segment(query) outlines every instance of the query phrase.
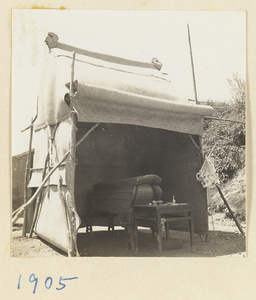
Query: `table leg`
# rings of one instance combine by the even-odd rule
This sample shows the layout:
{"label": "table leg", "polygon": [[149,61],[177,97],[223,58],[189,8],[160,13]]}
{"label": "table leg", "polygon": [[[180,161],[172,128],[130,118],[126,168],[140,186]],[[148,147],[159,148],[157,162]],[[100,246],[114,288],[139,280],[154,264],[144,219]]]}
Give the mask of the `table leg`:
{"label": "table leg", "polygon": [[131,246],[131,250],[134,251],[135,249],[135,243],[134,239],[135,239],[134,235],[135,235],[134,225],[133,224],[129,226],[130,228],[130,234]]}
{"label": "table leg", "polygon": [[135,250],[138,251],[138,233],[137,222],[135,219],[134,224],[134,231],[135,245]]}
{"label": "table leg", "polygon": [[157,237],[158,241],[159,251],[161,255],[163,254],[162,251],[163,251],[162,246],[162,241],[161,226],[161,218],[158,214],[157,219]]}
{"label": "table leg", "polygon": [[165,224],[166,238],[168,241],[169,237],[169,224],[166,220]]}

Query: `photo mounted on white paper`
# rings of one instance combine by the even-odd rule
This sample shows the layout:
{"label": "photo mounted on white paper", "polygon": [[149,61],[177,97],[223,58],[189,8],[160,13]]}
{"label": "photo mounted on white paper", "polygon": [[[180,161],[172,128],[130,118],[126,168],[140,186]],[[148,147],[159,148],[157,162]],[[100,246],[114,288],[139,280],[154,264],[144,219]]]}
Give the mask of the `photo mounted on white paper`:
{"label": "photo mounted on white paper", "polygon": [[245,115],[246,93],[246,14],[238,11],[131,11],[44,10],[14,9],[12,33],[12,257],[221,257],[225,256],[246,257],[246,173],[245,169],[246,137]]}

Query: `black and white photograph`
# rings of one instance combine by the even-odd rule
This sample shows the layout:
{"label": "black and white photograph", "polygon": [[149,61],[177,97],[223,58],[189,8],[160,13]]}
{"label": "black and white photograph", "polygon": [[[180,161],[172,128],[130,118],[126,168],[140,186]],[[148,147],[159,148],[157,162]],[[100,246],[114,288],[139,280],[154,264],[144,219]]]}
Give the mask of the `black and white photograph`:
{"label": "black and white photograph", "polygon": [[190,258],[217,258],[222,257],[247,258],[246,237],[247,228],[246,205],[246,102],[247,98],[246,63],[246,13],[241,11],[88,10],[12,9],[12,122],[11,160],[12,200],[11,207],[12,231],[10,256],[16,258],[69,257]]}

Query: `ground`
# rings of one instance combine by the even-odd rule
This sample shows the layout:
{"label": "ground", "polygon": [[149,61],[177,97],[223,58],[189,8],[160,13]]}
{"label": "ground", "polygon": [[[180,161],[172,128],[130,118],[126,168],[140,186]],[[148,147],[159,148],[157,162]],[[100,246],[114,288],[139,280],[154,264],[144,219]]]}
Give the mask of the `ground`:
{"label": "ground", "polygon": [[[194,248],[192,253],[190,247],[189,233],[185,232],[170,231],[170,241],[163,240],[163,257],[218,257],[231,256],[246,257],[245,248],[246,240],[244,236],[240,233],[233,220],[225,217],[225,213],[216,213],[209,217],[209,239],[207,243],[202,236],[195,234],[194,239]],[[133,253],[129,248],[126,232],[120,228],[115,229],[114,234],[101,227],[96,227],[93,233],[89,234],[82,230],[78,233],[78,247],[80,256],[97,256],[132,257],[155,257],[160,256],[157,246],[156,238],[152,236],[149,230],[141,228],[139,232],[139,250]],[[13,229],[13,233],[12,256],[17,257],[47,257],[68,256],[39,238],[35,235],[31,238],[21,238],[21,224],[17,224]],[[241,222],[242,227],[245,232],[245,223]]]}

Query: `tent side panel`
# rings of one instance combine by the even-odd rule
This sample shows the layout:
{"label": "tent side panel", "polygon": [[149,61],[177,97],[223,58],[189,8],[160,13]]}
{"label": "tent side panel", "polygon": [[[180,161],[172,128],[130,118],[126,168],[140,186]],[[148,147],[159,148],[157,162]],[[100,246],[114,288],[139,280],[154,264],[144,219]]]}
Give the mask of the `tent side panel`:
{"label": "tent side panel", "polygon": [[[67,221],[65,204],[58,190],[57,186],[49,186],[44,189],[44,192],[39,212],[39,217],[36,224],[35,229],[35,233],[48,242],[52,244],[67,253],[69,249],[69,236],[68,225]],[[66,197],[66,188],[62,187],[63,198]]]}
{"label": "tent side panel", "polygon": [[[37,235],[65,252],[69,253],[70,251],[71,240],[69,236],[69,227],[67,221],[67,207],[65,202],[67,201],[68,189],[67,184],[69,179],[67,173],[67,164],[65,161],[52,175],[45,185],[44,192],[41,199],[41,203],[34,231]],[[32,176],[28,187],[37,188],[41,185],[45,165],[47,166],[46,173],[56,165],[63,157],[66,152],[70,149],[71,133],[71,128],[70,120],[66,120],[57,125],[48,126],[36,131],[35,134],[34,145],[35,151]],[[49,153],[49,159],[46,158]]]}

